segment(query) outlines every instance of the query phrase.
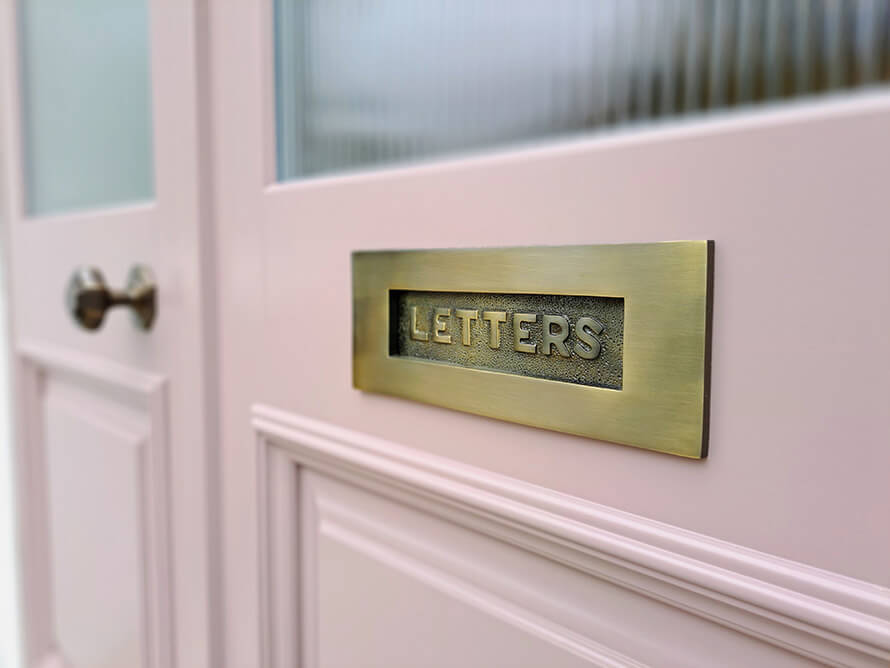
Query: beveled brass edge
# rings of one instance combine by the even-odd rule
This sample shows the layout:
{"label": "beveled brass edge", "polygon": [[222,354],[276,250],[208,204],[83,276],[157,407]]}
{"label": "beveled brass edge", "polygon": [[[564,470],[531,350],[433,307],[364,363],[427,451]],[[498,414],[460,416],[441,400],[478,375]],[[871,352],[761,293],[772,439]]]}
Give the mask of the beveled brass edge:
{"label": "beveled brass edge", "polygon": [[[710,337],[713,290],[713,241],[679,241],[673,242],[535,247],[476,248],[456,249],[356,251],[352,254],[353,294],[353,385],[358,389],[407,399],[525,425],[696,459],[706,457],[708,445],[710,378]],[[406,258],[428,256],[445,257],[449,255],[505,253],[513,259],[530,256],[533,261],[548,251],[567,252],[588,250],[595,252],[604,250],[626,252],[632,260],[635,253],[642,252],[646,254],[675,245],[679,254],[699,246],[703,255],[699,265],[705,271],[701,277],[704,282],[703,290],[693,290],[688,299],[679,301],[680,305],[690,306],[690,299],[704,299],[700,311],[706,322],[700,321],[703,338],[696,347],[700,348],[701,357],[698,366],[701,376],[698,381],[696,419],[694,423],[685,418],[678,425],[685,423],[688,430],[694,428],[698,435],[695,445],[677,445],[676,436],[669,437],[670,445],[654,443],[651,438],[632,438],[627,435],[641,430],[610,427],[598,423],[595,428],[549,424],[546,419],[530,419],[522,411],[497,409],[488,405],[470,406],[462,398],[422,397],[421,393],[409,392],[403,387],[404,380],[392,380],[389,373],[403,364],[424,364],[418,360],[406,360],[388,356],[388,347],[376,362],[373,358],[363,360],[364,378],[359,373],[356,320],[356,296],[360,292],[355,263],[364,258],[378,256],[381,262],[402,259],[391,272],[401,271],[401,277],[397,281],[391,273],[380,279],[380,266],[372,279],[376,278],[374,289],[416,289],[446,291],[510,292],[547,294],[551,292],[562,294],[594,294],[584,290],[537,290],[528,288],[528,280],[516,288],[492,289],[456,287],[447,278],[433,285],[420,286],[413,283],[409,271],[406,279],[403,265]],[[457,372],[462,375],[486,374],[500,377],[507,388],[546,383],[560,386],[560,392],[564,393],[568,384],[571,393],[587,396],[597,392],[605,392],[621,394],[622,390],[574,385],[556,381],[510,374],[501,374],[495,370],[485,370],[428,362],[431,371],[441,378],[443,373]],[[653,414],[648,408],[650,400],[627,394],[625,405],[620,412],[627,414],[628,406],[644,412],[639,415],[644,419],[653,419]],[[632,289],[615,292],[596,290],[596,295],[625,297],[636,292]],[[664,254],[655,253],[654,260],[664,260]],[[643,272],[643,283],[654,275]],[[687,363],[680,367],[688,375],[690,371]],[[675,408],[685,411],[680,404],[674,403]],[[388,306],[388,300],[378,296]],[[451,371],[441,372],[443,366]]]}
{"label": "beveled brass edge", "polygon": [[712,345],[713,310],[714,276],[714,266],[715,244],[713,240],[707,240],[706,294],[705,313],[704,367],[703,372],[702,441],[700,453],[701,460],[707,458],[709,452],[710,434],[711,373]]}

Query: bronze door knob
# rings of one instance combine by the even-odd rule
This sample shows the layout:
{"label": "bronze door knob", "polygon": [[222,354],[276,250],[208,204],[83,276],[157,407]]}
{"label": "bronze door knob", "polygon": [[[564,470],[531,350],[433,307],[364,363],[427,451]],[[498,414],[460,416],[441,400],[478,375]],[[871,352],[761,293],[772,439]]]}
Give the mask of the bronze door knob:
{"label": "bronze door knob", "polygon": [[127,286],[123,291],[111,290],[106,284],[103,274],[98,268],[91,266],[83,266],[76,269],[69,281],[66,296],[67,307],[74,319],[85,329],[96,330],[101,326],[108,310],[116,306],[130,306],[136,327],[145,330],[151,329],[156,316],[156,285],[154,275],[150,268],[144,265],[134,265],[128,275]]}

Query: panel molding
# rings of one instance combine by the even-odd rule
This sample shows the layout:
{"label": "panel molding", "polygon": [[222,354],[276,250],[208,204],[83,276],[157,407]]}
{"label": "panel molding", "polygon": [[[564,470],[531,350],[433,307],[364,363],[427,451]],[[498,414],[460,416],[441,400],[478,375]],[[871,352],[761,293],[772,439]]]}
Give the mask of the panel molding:
{"label": "panel molding", "polygon": [[[302,641],[312,642],[313,631],[303,626],[303,638],[284,640],[276,629],[298,629],[299,605],[288,608],[278,583],[281,577],[291,578],[286,590],[297,596],[297,581],[311,588],[312,564],[293,564],[294,536],[275,537],[279,524],[269,517],[286,512],[287,504],[298,505],[302,520],[316,521],[318,511],[309,495],[301,493],[296,466],[313,470],[499,540],[800,655],[834,665],[883,666],[890,658],[890,589],[867,583],[576,498],[380,439],[263,405],[252,408],[252,424],[257,436],[260,503],[261,606],[265,665],[280,665],[273,656],[296,656]],[[304,658],[317,654],[309,645],[302,650]],[[304,544],[298,554],[311,554]]]}
{"label": "panel molding", "polygon": [[[144,413],[148,428],[125,429],[121,437],[138,450],[140,476],[138,493],[141,509],[139,535],[143,553],[141,563],[144,570],[142,621],[143,650],[148,668],[173,667],[173,643],[172,572],[170,556],[170,524],[169,507],[167,382],[163,377],[78,352],[40,343],[23,343],[14,349],[21,394],[18,398],[20,421],[19,441],[15,448],[19,481],[20,529],[26,666],[66,666],[70,664],[57,644],[53,627],[53,597],[49,558],[45,447],[42,400],[48,378],[62,379]],[[99,425],[119,432],[121,426]]]}
{"label": "panel molding", "polygon": [[375,525],[322,496],[315,504],[319,511],[317,532],[319,537],[335,541],[429,587],[543,641],[562,651],[579,657],[599,668],[644,668],[645,664],[636,661],[558,623],[535,611],[532,606],[515,604],[471,582],[468,578],[453,574],[438,565],[434,556],[420,552],[415,545],[408,546],[395,535],[379,525]]}

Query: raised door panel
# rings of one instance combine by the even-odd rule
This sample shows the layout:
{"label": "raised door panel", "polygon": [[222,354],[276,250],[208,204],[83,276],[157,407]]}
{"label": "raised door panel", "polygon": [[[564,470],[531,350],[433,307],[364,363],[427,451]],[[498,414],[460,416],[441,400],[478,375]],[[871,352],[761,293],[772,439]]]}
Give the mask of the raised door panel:
{"label": "raised door panel", "polygon": [[[53,613],[52,625],[60,653],[76,666],[145,666],[141,628],[144,624],[144,592],[142,586],[142,536],[144,525],[142,514],[142,426],[103,398],[82,393],[58,379],[50,377],[45,390],[44,415],[47,494]],[[94,417],[102,410],[105,414],[100,420]]]}
{"label": "raised door panel", "polygon": [[499,665],[574,668],[590,665],[585,647],[561,646],[563,638],[546,638],[547,629],[537,627],[520,613],[514,618],[511,610],[473,590],[418,561],[402,557],[378,542],[364,538],[336,525],[326,525],[318,541],[317,559],[320,566],[318,614],[318,665],[323,667],[350,666],[383,667],[421,665],[431,668],[449,668],[453,666],[482,667]]}
{"label": "raised door panel", "polygon": [[157,377],[51,348],[24,348],[20,357],[27,394],[24,398],[27,420],[24,431],[26,446],[22,449],[21,506],[26,514],[24,557],[29,624],[26,654],[30,665],[51,660],[75,668],[151,668],[170,665],[169,571],[167,553],[165,382]]}
{"label": "raised door panel", "polygon": [[302,524],[302,543],[315,551],[302,557],[314,565],[314,599],[303,602],[306,614],[314,617],[317,666],[429,666],[439,668],[505,666],[527,667],[634,666],[692,667],[753,665],[806,666],[808,661],[635,592],[493,538],[309,472],[302,480],[303,504],[316,508],[315,521]]}
{"label": "raised door panel", "polygon": [[425,454],[420,451],[265,407],[256,407],[254,425],[259,432],[262,664],[265,668],[364,666],[610,666],[798,666],[819,665],[882,666],[890,657],[890,597],[887,590],[723,542]]}

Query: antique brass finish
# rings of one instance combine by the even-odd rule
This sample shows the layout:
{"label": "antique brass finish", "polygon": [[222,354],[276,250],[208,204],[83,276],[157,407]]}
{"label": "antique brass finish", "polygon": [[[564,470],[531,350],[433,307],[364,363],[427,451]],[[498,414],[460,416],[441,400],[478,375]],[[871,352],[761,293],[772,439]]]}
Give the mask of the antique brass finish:
{"label": "antique brass finish", "polygon": [[116,306],[127,306],[131,308],[135,325],[144,330],[150,330],[156,316],[156,286],[153,274],[147,266],[135,265],[130,270],[126,289],[122,292],[109,289],[100,270],[90,266],[79,267],[73,274],[69,282],[66,294],[66,301],[69,312],[82,327],[89,330],[97,330],[102,324],[108,310]]}
{"label": "antique brass finish", "polygon": [[353,256],[354,328],[353,372],[355,387],[544,428],[696,458],[707,454],[710,314],[713,241],[693,241],[644,244],[462,250],[357,252]]}
{"label": "antique brass finish", "polygon": [[[394,291],[390,292],[390,355],[459,365],[466,367],[617,389],[622,387],[622,369],[624,302],[619,298],[450,292]],[[431,331],[434,315],[438,313],[439,338],[448,338],[449,345],[431,345],[426,334]]]}

